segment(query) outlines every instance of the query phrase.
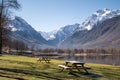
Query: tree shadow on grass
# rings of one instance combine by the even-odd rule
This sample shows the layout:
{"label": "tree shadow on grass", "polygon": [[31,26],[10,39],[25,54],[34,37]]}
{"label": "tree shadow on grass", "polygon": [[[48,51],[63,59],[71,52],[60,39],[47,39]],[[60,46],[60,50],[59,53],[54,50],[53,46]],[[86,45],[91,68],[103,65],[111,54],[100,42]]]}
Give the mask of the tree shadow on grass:
{"label": "tree shadow on grass", "polygon": [[86,76],[94,78],[97,78],[106,77],[100,74],[93,73],[89,73],[87,74],[83,74]]}
{"label": "tree shadow on grass", "polygon": [[16,61],[12,60],[1,60],[4,62],[15,63],[23,65],[31,66],[31,68],[35,69],[36,68],[35,63],[29,62]]}
{"label": "tree shadow on grass", "polygon": [[4,60],[1,61],[13,63],[23,64],[24,65],[34,64],[36,63],[29,62],[17,61],[4,59]]}
{"label": "tree shadow on grass", "polygon": [[96,78],[106,77],[100,74],[92,73],[79,72],[73,71],[73,72],[69,74],[73,75],[77,77],[80,77],[80,75],[89,76],[87,77]]}
{"label": "tree shadow on grass", "polygon": [[15,79],[20,80],[26,80],[24,78],[16,77],[5,74],[7,73],[0,72],[0,76],[3,77]]}
{"label": "tree shadow on grass", "polygon": [[[23,70],[23,69],[9,69],[9,68],[0,68],[0,70],[9,71],[9,72],[14,72],[14,73],[21,73],[21,74],[25,74],[25,75],[34,76],[34,77],[41,78],[41,77],[48,78],[48,79],[52,79],[52,80],[62,80],[61,79],[50,74],[50,73],[47,73],[47,72],[33,71],[33,70]],[[22,78],[17,80],[22,80]],[[6,76],[6,77],[9,77],[9,76]],[[15,78],[14,76],[13,78]],[[0,76],[2,76],[0,75]],[[24,79],[23,80],[24,80]]]}

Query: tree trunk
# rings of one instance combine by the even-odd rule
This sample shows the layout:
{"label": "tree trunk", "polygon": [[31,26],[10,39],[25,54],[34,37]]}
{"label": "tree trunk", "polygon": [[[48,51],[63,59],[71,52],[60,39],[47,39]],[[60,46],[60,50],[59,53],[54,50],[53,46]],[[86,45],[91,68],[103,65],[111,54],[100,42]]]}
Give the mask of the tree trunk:
{"label": "tree trunk", "polygon": [[3,7],[3,0],[2,1],[0,14],[0,54],[2,54],[2,30],[3,28],[2,23],[2,19]]}
{"label": "tree trunk", "polygon": [[[2,54],[2,29],[1,29],[1,25],[0,25],[0,54]],[[1,23],[0,23],[1,24]]]}

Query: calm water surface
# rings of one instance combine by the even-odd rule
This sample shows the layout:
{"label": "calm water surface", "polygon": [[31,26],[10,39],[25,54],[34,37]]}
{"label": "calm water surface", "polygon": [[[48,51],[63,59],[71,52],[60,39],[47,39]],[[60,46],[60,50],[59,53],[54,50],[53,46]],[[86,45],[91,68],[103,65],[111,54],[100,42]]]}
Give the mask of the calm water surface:
{"label": "calm water surface", "polygon": [[65,55],[67,56],[63,56],[59,57],[59,59],[64,60],[75,60],[87,63],[94,63],[105,64],[116,65],[120,65],[120,55],[78,55],[80,56],[72,55]]}

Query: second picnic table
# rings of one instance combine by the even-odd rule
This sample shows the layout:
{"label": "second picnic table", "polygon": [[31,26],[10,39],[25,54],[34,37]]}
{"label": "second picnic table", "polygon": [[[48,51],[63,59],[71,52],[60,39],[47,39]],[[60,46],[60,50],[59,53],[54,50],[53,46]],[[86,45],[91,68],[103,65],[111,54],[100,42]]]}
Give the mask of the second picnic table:
{"label": "second picnic table", "polygon": [[46,56],[48,57],[44,56],[40,56],[42,57],[39,57],[37,61],[41,61],[39,62],[44,61],[47,63],[49,63],[51,59],[49,58],[51,57]]}

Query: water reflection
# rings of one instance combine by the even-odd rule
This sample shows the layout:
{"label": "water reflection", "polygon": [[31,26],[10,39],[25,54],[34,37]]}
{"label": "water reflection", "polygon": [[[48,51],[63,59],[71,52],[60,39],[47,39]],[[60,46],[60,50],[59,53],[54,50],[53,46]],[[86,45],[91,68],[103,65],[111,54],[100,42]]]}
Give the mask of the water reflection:
{"label": "water reflection", "polygon": [[120,55],[79,55],[79,56],[68,54],[70,55],[65,55],[59,58],[59,59],[66,60],[75,60],[89,63],[94,63],[107,64],[116,65],[120,65]]}

